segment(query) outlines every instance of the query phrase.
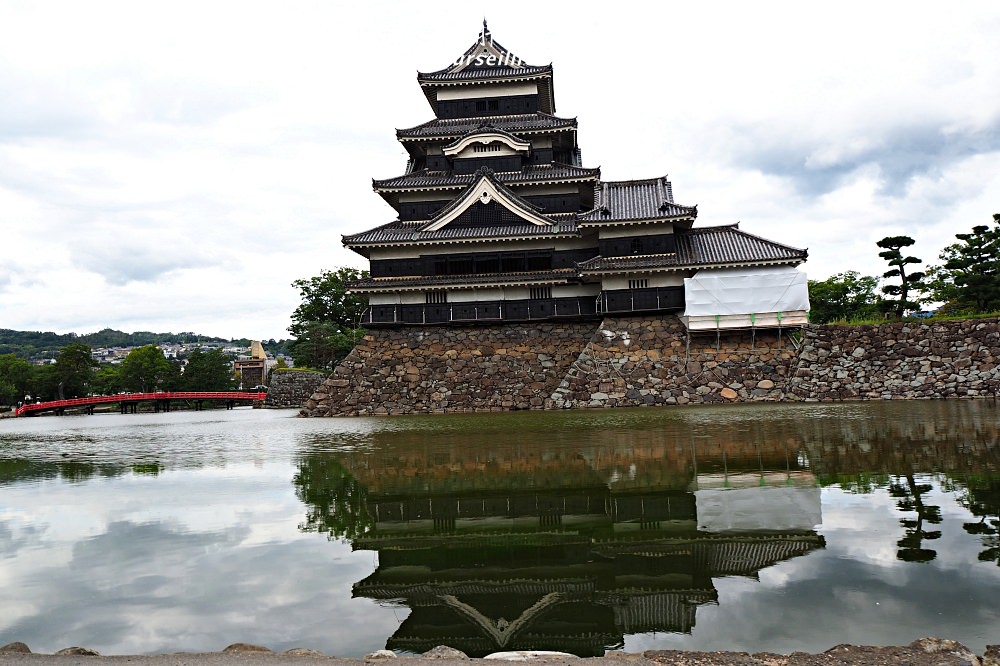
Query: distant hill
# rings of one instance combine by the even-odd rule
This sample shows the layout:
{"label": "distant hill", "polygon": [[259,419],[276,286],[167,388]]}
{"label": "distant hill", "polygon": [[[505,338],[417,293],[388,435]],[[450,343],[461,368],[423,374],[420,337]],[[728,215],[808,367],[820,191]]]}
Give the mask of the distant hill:
{"label": "distant hill", "polygon": [[[14,354],[18,357],[26,359],[56,357],[61,349],[71,343],[83,343],[93,348],[108,347],[137,347],[152,344],[169,343],[222,342],[245,346],[249,345],[250,339],[236,339],[232,340],[187,332],[177,333],[156,333],[144,331],[129,333],[111,329],[104,329],[95,333],[80,335],[75,333],[61,334],[50,332],[31,332],[0,329],[0,354]],[[276,352],[284,352],[287,341],[266,341],[264,346],[267,351]]]}

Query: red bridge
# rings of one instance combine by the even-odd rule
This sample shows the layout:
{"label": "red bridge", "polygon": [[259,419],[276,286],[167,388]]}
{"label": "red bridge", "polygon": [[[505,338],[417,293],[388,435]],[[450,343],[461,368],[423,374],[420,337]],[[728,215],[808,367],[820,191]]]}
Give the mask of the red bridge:
{"label": "red bridge", "polygon": [[170,411],[171,401],[180,400],[192,403],[195,410],[201,410],[203,401],[225,402],[227,409],[231,409],[238,404],[247,404],[262,403],[266,397],[266,392],[225,391],[219,392],[160,392],[149,393],[130,393],[114,395],[99,396],[23,404],[15,410],[15,416],[34,415],[51,410],[63,415],[68,408],[83,408],[88,414],[93,414],[95,405],[110,403],[118,403],[120,413],[136,413],[139,402],[153,402],[155,411]]}

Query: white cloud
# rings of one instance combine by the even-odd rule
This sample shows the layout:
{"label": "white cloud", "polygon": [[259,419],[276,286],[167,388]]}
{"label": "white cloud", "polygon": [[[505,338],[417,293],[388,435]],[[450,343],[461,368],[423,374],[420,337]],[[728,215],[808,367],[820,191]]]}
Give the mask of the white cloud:
{"label": "white cloud", "polygon": [[[290,283],[342,265],[365,266],[364,259],[340,247],[340,237],[387,222],[394,213],[370,188],[371,179],[399,175],[406,161],[393,133],[432,117],[413,75],[447,65],[477,37],[483,9],[457,5],[430,20],[423,6],[404,3],[343,6],[316,1],[281,8],[264,2],[176,3],[161,7],[109,0],[95,3],[3,4],[0,8],[0,203],[6,260],[0,270],[0,321],[5,328],[86,333],[108,326],[125,330],[190,331],[225,337],[282,338],[299,296]],[[741,222],[744,230],[811,251],[806,271],[816,279],[847,270],[879,275],[884,269],[873,241],[898,232],[916,237],[915,254],[928,263],[959,232],[990,221],[1000,196],[1000,43],[1000,14],[992,2],[976,1],[942,13],[934,3],[847,3],[829,7],[791,2],[678,7],[625,4],[595,20],[560,1],[533,8],[533,22],[488,15],[495,38],[528,62],[555,63],[558,114],[578,117],[584,160],[612,180],[670,174],[678,202],[699,205],[701,225]]]}

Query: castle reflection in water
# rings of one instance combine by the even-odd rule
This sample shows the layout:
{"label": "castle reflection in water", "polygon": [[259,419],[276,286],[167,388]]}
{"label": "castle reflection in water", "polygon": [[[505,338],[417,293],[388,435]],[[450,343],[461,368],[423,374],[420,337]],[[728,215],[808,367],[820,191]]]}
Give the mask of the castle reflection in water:
{"label": "castle reflection in water", "polygon": [[[624,635],[648,632],[691,632],[699,606],[719,603],[713,579],[724,576],[757,576],[761,570],[823,548],[820,486],[831,483],[879,483],[897,497],[907,536],[899,542],[899,560],[931,560],[939,513],[923,499],[930,487],[920,482],[919,473],[972,468],[996,470],[996,432],[963,433],[903,432],[908,426],[845,421],[832,432],[829,421],[812,431],[807,418],[786,423],[735,423],[710,438],[690,428],[685,436],[653,427],[625,432],[506,432],[380,433],[376,442],[352,452],[315,451],[300,458],[296,486],[310,513],[301,527],[352,540],[353,548],[378,552],[376,572],[354,585],[354,595],[410,608],[410,614],[386,644],[389,649],[417,654],[444,644],[478,657],[500,650],[547,649],[594,656],[623,644]],[[994,480],[977,490],[981,516],[996,515],[997,486]]]}

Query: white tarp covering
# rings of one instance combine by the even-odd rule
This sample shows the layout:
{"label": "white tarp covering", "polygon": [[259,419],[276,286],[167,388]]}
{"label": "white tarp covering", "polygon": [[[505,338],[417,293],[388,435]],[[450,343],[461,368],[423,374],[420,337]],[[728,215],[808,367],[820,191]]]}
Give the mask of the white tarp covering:
{"label": "white tarp covering", "polygon": [[809,308],[807,275],[792,266],[733,269],[703,270],[684,280],[685,292],[685,310],[683,319],[690,330],[708,330],[716,328],[790,326],[806,324]]}
{"label": "white tarp covering", "polygon": [[812,531],[822,525],[821,492],[819,487],[792,487],[776,488],[764,487],[721,490],[700,490],[695,492],[698,524],[698,529],[718,533],[754,530],[789,531]]}

